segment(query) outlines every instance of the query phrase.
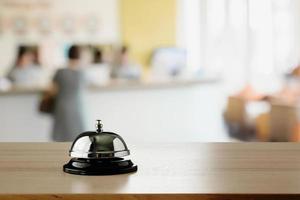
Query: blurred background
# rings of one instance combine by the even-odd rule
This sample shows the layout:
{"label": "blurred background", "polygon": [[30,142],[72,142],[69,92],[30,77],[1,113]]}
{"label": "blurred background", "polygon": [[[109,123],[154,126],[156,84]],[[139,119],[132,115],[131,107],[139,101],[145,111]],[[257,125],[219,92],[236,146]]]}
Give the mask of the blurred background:
{"label": "blurred background", "polygon": [[[85,130],[95,130],[95,119],[101,119],[105,130],[119,133],[130,142],[183,142],[282,141],[286,142],[300,140],[300,4],[300,0],[120,0],[0,0],[0,141],[70,141],[83,130],[69,127],[78,125],[79,118],[73,117],[68,110],[84,110],[79,116]],[[62,96],[69,96],[66,101],[73,102],[69,94],[81,87],[77,84],[75,76],[57,74],[76,65],[76,73],[83,73],[86,87],[72,108],[57,103]],[[52,95],[54,111],[44,111],[41,106],[47,99]],[[80,50],[80,56],[70,56],[70,46]],[[63,135],[69,131],[73,133],[66,139],[52,137],[56,134]],[[56,128],[57,123],[66,128],[58,133]]]}

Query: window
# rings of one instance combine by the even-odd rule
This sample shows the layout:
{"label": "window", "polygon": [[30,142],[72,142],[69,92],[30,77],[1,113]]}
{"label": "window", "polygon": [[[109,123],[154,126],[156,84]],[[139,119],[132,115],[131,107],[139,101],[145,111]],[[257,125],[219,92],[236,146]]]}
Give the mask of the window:
{"label": "window", "polygon": [[299,61],[299,51],[296,38],[297,32],[295,19],[299,18],[297,9],[299,6],[296,0],[188,0],[178,0],[178,4],[179,18],[181,15],[181,22],[178,26],[183,27],[178,29],[178,36],[179,44],[187,48],[188,56],[188,64],[190,69],[203,69],[204,71],[221,72],[225,81],[229,91],[236,91],[248,82],[260,91],[269,92],[279,88],[284,74],[297,65]]}

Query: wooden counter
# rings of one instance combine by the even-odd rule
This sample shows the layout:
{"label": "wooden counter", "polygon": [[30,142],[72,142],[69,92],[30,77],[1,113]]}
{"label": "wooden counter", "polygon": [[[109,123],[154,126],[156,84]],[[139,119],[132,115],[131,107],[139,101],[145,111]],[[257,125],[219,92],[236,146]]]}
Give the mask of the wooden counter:
{"label": "wooden counter", "polygon": [[104,176],[82,176],[66,174],[62,170],[62,165],[69,160],[67,153],[70,145],[69,143],[0,143],[0,199],[42,200],[47,199],[77,199],[103,200],[128,199],[132,200],[173,199],[208,199],[212,200],[221,199],[300,199],[300,144],[294,143],[198,143],[164,144],[130,145],[132,160],[138,165],[139,169],[137,173],[124,175]]}

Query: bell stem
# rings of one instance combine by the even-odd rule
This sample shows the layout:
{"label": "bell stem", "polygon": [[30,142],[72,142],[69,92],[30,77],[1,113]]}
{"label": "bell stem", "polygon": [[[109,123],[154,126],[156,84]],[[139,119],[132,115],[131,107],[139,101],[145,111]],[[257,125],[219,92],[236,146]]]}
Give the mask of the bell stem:
{"label": "bell stem", "polygon": [[97,121],[96,125],[97,131],[97,133],[101,133],[103,130],[102,131],[103,124],[102,126],[101,120],[95,120]]}

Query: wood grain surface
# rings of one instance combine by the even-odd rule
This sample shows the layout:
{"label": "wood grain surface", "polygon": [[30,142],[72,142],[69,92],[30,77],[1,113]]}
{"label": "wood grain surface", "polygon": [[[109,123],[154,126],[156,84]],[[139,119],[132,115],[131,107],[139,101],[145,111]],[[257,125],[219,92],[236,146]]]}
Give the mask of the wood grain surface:
{"label": "wood grain surface", "polygon": [[161,200],[170,199],[208,199],[212,200],[219,199],[300,199],[300,144],[294,143],[191,143],[169,144],[128,144],[132,154],[131,160],[138,165],[139,169],[137,173],[123,175],[105,176],[82,176],[66,174],[62,170],[62,165],[69,160],[68,151],[71,143],[0,143],[0,199],[20,199],[24,200],[51,199],[91,199],[112,200],[117,199],[148,200],[157,199]]}

